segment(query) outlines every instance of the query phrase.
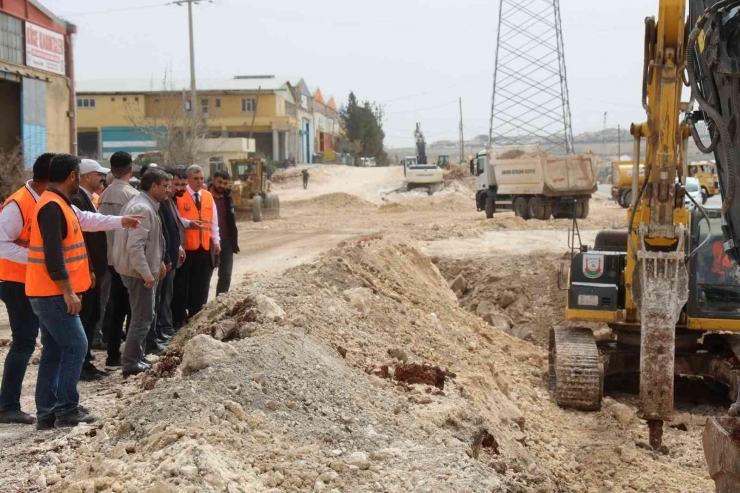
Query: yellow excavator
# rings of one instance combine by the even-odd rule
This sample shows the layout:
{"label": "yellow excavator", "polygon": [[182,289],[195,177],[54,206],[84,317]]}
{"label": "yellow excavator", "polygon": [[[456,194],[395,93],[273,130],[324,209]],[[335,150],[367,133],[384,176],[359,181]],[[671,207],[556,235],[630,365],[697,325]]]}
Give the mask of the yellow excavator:
{"label": "yellow excavator", "polygon": [[[558,405],[584,410],[600,409],[605,379],[620,374],[639,374],[640,417],[648,422],[650,446],[662,450],[663,423],[674,419],[674,380],[676,376],[699,376],[725,384],[734,402],[728,416],[708,419],[703,438],[709,471],[720,493],[740,492],[740,399],[740,285],[738,267],[740,252],[740,160],[740,0],[688,0],[667,0],[659,0],[658,18],[645,18],[645,33],[642,102],[648,120],[631,125],[634,146],[631,203],[627,212],[628,229],[600,231],[593,247],[582,246],[572,252],[569,272],[561,271],[560,282],[567,294],[566,318],[571,321],[604,322],[613,330],[614,339],[597,343],[590,328],[554,327],[550,335],[550,384]],[[688,175],[686,150],[690,136],[702,152],[715,154],[723,207],[709,210],[686,193],[684,186]],[[694,124],[703,120],[710,130],[711,142],[702,142]],[[644,183],[639,180],[641,140],[645,138]],[[683,86],[690,87],[690,100],[682,102]]]}

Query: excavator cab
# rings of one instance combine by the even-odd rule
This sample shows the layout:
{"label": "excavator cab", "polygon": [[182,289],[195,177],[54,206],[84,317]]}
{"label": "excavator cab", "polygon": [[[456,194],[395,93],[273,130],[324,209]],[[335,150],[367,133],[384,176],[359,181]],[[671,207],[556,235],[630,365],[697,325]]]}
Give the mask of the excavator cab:
{"label": "excavator cab", "polygon": [[[627,229],[599,231],[593,247],[584,246],[573,251],[565,285],[562,289],[566,290],[566,317],[569,321],[604,322],[613,330],[613,339],[596,342],[590,328],[556,327],[551,330],[550,347],[550,386],[560,406],[585,410],[600,410],[605,379],[619,375],[640,374],[640,321],[630,309],[628,288],[627,257],[631,255]],[[737,401],[740,393],[740,282],[737,269],[725,253],[721,210],[717,208],[696,208],[691,211],[687,230],[688,272],[688,300],[682,307],[676,328],[674,375],[709,378],[726,386],[730,400]]]}

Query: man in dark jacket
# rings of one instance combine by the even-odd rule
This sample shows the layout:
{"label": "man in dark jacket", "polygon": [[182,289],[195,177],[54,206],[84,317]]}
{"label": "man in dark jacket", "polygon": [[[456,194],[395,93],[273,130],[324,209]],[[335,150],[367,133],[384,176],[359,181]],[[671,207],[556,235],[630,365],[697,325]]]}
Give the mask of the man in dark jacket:
{"label": "man in dark jacket", "polygon": [[[107,273],[107,245],[106,232],[87,232],[83,233],[90,263],[92,270],[92,287],[82,296],[82,308],[79,315],[88,341],[88,351],[84,362],[80,379],[84,381],[98,380],[109,374],[105,371],[97,369],[93,364],[93,356],[91,352],[95,329],[102,312],[99,280]],[[93,192],[98,189],[109,171],[94,160],[88,159],[83,159],[80,164],[80,186],[78,192],[70,196],[71,203],[81,210],[97,214],[97,208],[93,201]]]}
{"label": "man in dark jacket", "polygon": [[161,284],[161,296],[157,313],[157,331],[168,337],[175,334],[171,305],[174,291],[174,281],[176,272],[180,267],[185,259],[184,243],[185,233],[185,228],[175,202],[175,198],[183,195],[186,190],[186,170],[170,168],[165,170],[172,178],[167,198],[161,203],[160,210],[167,239],[168,256],[171,264],[165,277]]}
{"label": "man in dark jacket", "polygon": [[233,267],[233,255],[239,253],[238,234],[235,217],[235,211],[232,197],[228,188],[230,176],[226,171],[215,171],[210,191],[216,204],[218,219],[219,234],[221,243],[221,252],[217,259],[218,273],[218,279],[216,295],[228,292],[230,287]]}

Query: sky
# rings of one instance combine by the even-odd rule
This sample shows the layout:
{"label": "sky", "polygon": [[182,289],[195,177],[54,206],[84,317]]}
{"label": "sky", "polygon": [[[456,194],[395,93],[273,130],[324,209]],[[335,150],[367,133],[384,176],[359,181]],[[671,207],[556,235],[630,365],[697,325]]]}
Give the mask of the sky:
{"label": "sky", "polygon": [[[459,113],[458,98],[462,98],[465,139],[488,133],[499,0],[216,0],[194,6],[196,78],[229,78],[235,75],[267,75],[303,77],[310,87],[320,87],[324,96],[332,95],[340,105],[353,90],[359,99],[380,103],[387,114],[384,123],[387,147],[413,146],[415,123],[420,121],[428,142],[458,139]],[[643,55],[644,17],[657,14],[658,0],[621,0],[617,1],[567,0],[560,3],[574,134],[602,129],[605,111],[609,128],[645,120],[640,101]],[[48,9],[78,26],[74,55],[77,80],[144,78],[161,79],[168,70],[174,78],[189,78],[189,60],[187,8],[169,4],[164,0],[40,0]]]}

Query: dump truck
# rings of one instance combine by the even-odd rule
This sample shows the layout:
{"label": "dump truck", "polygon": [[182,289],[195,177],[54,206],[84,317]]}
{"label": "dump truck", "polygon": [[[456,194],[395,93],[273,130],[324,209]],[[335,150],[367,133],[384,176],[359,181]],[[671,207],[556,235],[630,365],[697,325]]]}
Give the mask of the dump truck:
{"label": "dump truck", "polygon": [[[616,201],[620,206],[626,209],[632,204],[632,197],[633,173],[634,165],[632,161],[621,161],[612,163],[612,199]],[[639,163],[639,175],[638,186],[642,186],[645,178],[644,173],[644,163]]]}
{"label": "dump truck", "polygon": [[702,192],[702,197],[704,204],[710,198],[720,193],[719,188],[719,182],[714,163],[709,161],[701,161],[688,164],[688,176],[697,178],[699,180]]}
{"label": "dump truck", "polygon": [[257,158],[229,160],[231,175],[234,181],[231,188],[233,201],[237,210],[251,212],[254,222],[261,222],[265,219],[279,219],[279,196],[270,192],[271,184],[265,172],[264,160]]}
{"label": "dump truck", "polygon": [[476,203],[478,211],[484,211],[489,219],[498,211],[514,211],[516,215],[526,220],[531,219],[547,220],[551,217],[558,218],[574,217],[582,219],[588,217],[590,197],[597,189],[595,160],[591,154],[560,157],[551,155],[541,151],[538,145],[526,146],[494,146],[478,153],[475,159],[476,185]]}

